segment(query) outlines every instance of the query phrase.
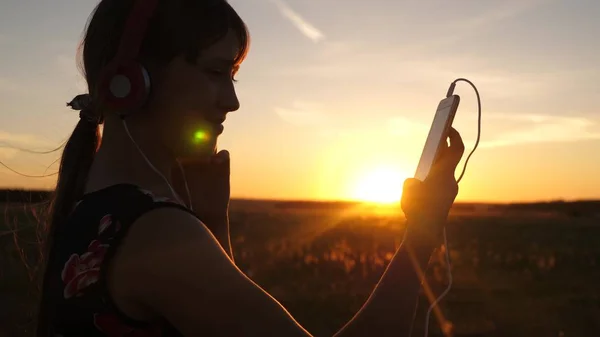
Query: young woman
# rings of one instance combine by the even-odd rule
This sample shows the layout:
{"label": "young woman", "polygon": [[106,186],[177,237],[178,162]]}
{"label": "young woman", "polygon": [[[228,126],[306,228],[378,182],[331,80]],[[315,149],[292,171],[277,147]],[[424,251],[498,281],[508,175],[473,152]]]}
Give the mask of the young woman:
{"label": "young woman", "polygon": [[[234,263],[228,229],[229,177],[229,155],[225,150],[215,154],[217,138],[227,114],[240,108],[232,80],[248,49],[248,33],[241,19],[225,0],[161,0],[149,26],[137,59],[149,70],[153,90],[145,105],[123,120],[113,112],[98,107],[96,93],[101,71],[115,54],[126,20],[132,9],[133,0],[102,0],[93,14],[82,46],[83,64],[90,94],[79,96],[69,104],[80,111],[80,119],[64,149],[47,236],[47,261],[38,325],[39,336],[310,336],[278,302],[243,273]],[[407,336],[421,281],[415,267],[425,268],[433,249],[441,243],[439,235],[458,190],[453,171],[465,150],[459,134],[452,129],[450,143],[424,183],[408,179],[402,203],[410,228],[404,244],[397,252],[369,299],[355,316],[336,336]],[[205,130],[194,144],[189,136],[193,130]],[[104,124],[101,142],[99,124]]]}

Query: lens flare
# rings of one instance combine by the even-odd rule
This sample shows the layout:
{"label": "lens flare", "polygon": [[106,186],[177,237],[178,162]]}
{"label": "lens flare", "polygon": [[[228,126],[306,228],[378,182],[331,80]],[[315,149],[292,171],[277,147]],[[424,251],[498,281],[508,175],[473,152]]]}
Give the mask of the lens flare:
{"label": "lens flare", "polygon": [[209,140],[209,135],[206,131],[202,130],[197,130],[194,134],[194,143],[199,144],[203,143]]}

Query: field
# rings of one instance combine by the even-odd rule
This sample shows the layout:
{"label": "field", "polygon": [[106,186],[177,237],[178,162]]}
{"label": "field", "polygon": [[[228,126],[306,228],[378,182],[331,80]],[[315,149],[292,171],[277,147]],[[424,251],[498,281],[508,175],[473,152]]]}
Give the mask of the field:
{"label": "field", "polygon": [[[442,313],[453,325],[456,336],[547,336],[592,337],[600,334],[600,202],[555,203],[500,205],[457,204],[452,211],[448,225],[449,246],[453,265],[454,287],[441,305]],[[301,324],[317,336],[330,336],[354,314],[366,299],[402,238],[403,226],[402,216],[388,209],[356,204],[236,200],[232,202],[231,226],[236,263],[251,277],[285,305]],[[4,207],[4,219],[0,232],[0,336],[30,336],[32,311],[35,292],[29,281],[35,271],[35,242],[36,206],[7,202]],[[447,277],[441,254],[433,254],[426,281],[437,294],[444,288]],[[413,336],[422,336],[423,315],[428,305],[424,298],[419,305]],[[430,336],[439,336],[436,320],[432,319]]]}

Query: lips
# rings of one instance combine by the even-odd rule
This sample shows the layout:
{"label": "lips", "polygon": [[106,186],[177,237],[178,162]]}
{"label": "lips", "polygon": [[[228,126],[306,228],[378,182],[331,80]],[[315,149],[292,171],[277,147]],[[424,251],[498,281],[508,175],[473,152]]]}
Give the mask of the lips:
{"label": "lips", "polygon": [[207,118],[207,122],[210,123],[212,129],[215,135],[219,135],[223,133],[224,129],[223,122],[224,124],[225,118],[226,117],[216,117],[218,118],[208,119]]}
{"label": "lips", "polygon": [[214,132],[217,136],[218,135],[222,134],[224,130],[224,126],[221,124],[213,125]]}

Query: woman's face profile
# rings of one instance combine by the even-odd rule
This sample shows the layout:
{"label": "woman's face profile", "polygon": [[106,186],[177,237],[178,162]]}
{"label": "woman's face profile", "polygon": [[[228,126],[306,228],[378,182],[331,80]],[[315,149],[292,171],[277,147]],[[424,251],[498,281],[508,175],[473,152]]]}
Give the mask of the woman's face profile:
{"label": "woman's face profile", "polygon": [[148,106],[151,126],[155,133],[174,156],[180,158],[210,155],[215,152],[219,135],[224,131],[223,124],[229,112],[238,110],[240,106],[235,89],[233,77],[238,68],[235,62],[239,49],[239,43],[234,33],[230,30],[224,37],[209,47],[201,49],[197,62],[190,62],[182,55],[175,58],[162,69],[157,72],[157,76]]}

